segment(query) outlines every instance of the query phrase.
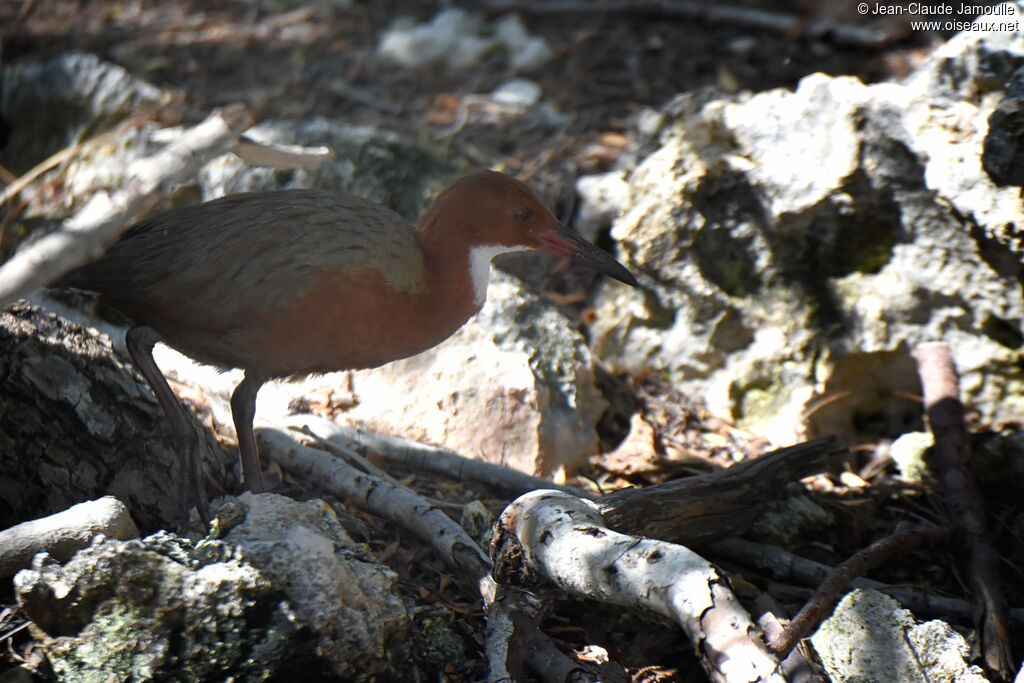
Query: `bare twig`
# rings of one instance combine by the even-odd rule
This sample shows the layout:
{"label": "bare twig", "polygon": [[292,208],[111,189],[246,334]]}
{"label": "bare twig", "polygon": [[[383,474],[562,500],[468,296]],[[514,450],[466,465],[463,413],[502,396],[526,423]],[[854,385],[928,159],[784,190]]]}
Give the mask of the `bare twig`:
{"label": "bare twig", "polygon": [[526,0],[486,0],[485,4],[489,9],[502,12],[513,11],[536,13],[555,13],[640,12],[728,25],[766,30],[786,35],[796,35],[812,38],[833,40],[838,43],[871,48],[882,48],[897,40],[899,36],[881,29],[820,21],[807,22],[795,16],[759,9],[688,0],[549,0],[545,2],[530,2]]}
{"label": "bare twig", "polygon": [[921,344],[917,347],[918,369],[922,384],[926,413],[935,442],[934,451],[937,471],[943,488],[948,517],[957,534],[957,540],[966,547],[966,577],[976,605],[975,622],[978,628],[982,655],[988,668],[1008,680],[1013,675],[1014,668],[1005,602],[998,570],[998,556],[989,539],[984,516],[984,505],[967,464],[970,458],[963,406],[959,399],[958,377],[949,346],[943,342]]}
{"label": "bare twig", "polygon": [[[782,670],[789,683],[825,683],[824,678],[813,663],[813,658],[806,647],[800,642],[786,657],[780,657]],[[754,599],[755,611],[758,615],[757,622],[765,635],[766,641],[770,644],[778,640],[784,631],[784,625],[777,615],[784,613],[783,608],[769,593],[761,593]]]}
{"label": "bare twig", "polygon": [[893,556],[928,545],[940,543],[949,538],[949,529],[934,527],[897,533],[882,539],[861,550],[833,570],[814,595],[801,609],[781,635],[770,644],[780,658],[786,657],[795,645],[812,631],[841,598],[842,594],[855,578],[874,568]]}
{"label": "bare twig", "polygon": [[0,306],[5,305],[38,287],[49,284],[64,274],[98,256],[115,240],[133,219],[156,202],[168,186],[185,182],[208,160],[230,149],[235,144],[237,135],[249,125],[249,117],[243,107],[235,106],[218,111],[157,154],[135,162],[127,169],[124,187],[110,194],[99,193],[78,213],[58,229],[22,250],[0,267]]}
{"label": "bare twig", "polygon": [[621,534],[608,529],[593,503],[556,490],[527,493],[508,506],[500,519],[501,534],[517,541],[528,569],[538,573],[572,594],[629,606],[644,607],[677,621],[694,643],[707,673],[716,681],[782,681],[778,662],[758,636],[758,630],[713,566],[687,548],[665,542]]}
{"label": "bare twig", "polygon": [[290,428],[314,441],[316,447],[321,448],[344,460],[351,466],[380,478],[392,484],[398,484],[394,477],[377,467],[348,444],[343,444],[323,438],[311,430],[308,425],[304,425],[300,428],[294,426]]}

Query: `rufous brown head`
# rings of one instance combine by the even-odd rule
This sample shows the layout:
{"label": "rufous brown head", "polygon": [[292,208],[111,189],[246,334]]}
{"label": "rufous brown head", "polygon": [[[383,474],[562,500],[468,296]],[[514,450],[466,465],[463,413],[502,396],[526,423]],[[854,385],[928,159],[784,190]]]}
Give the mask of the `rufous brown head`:
{"label": "rufous brown head", "polygon": [[502,252],[532,249],[553,253],[583,264],[631,286],[637,286],[638,282],[630,272],[610,255],[559,222],[528,185],[507,175],[493,171],[482,171],[458,180],[441,193],[420,221],[420,230],[429,230],[437,223],[444,223],[446,228],[457,230],[460,238],[467,241],[471,249],[491,257]]}

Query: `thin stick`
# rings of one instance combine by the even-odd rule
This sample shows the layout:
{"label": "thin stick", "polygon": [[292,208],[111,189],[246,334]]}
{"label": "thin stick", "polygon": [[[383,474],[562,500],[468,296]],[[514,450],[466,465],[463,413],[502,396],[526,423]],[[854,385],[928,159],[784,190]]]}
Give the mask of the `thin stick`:
{"label": "thin stick", "polygon": [[[724,558],[751,567],[768,574],[772,579],[788,581],[801,585],[821,585],[834,570],[831,566],[798,556],[778,547],[737,538],[730,538],[710,544],[707,549],[708,554],[716,560]],[[959,619],[970,619],[972,612],[970,604],[964,599],[935,595],[915,587],[890,585],[873,579],[861,577],[853,580],[852,587],[878,590],[892,597],[915,614],[951,617]],[[1024,608],[1012,608],[1009,613],[1013,623],[1024,625]]]}
{"label": "thin stick", "polygon": [[922,384],[926,412],[935,443],[933,450],[950,523],[957,532],[957,539],[967,550],[965,575],[976,605],[975,620],[979,633],[981,651],[986,665],[1005,679],[1012,677],[1014,669],[1006,606],[998,571],[998,556],[989,539],[984,516],[984,505],[967,465],[970,455],[964,418],[964,407],[959,398],[958,376],[948,343],[936,342],[917,346],[918,369]]}
{"label": "thin stick", "polygon": [[813,596],[802,608],[779,637],[770,644],[780,658],[785,658],[797,643],[809,634],[835,605],[845,590],[855,579],[893,556],[921,547],[943,542],[949,538],[949,530],[941,527],[914,530],[894,534],[882,539],[859,551],[832,571]]}

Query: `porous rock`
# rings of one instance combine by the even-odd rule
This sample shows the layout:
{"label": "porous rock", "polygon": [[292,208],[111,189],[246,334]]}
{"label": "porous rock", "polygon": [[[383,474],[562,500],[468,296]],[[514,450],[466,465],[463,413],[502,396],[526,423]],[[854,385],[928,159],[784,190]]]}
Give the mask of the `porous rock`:
{"label": "porous rock", "polygon": [[717,99],[700,92],[680,97],[663,112],[659,146],[632,171],[612,234],[620,243],[624,261],[644,283],[644,289],[604,288],[592,334],[595,354],[617,370],[659,369],[715,412],[782,443],[829,432],[850,439],[894,436],[920,426],[920,407],[905,397],[920,393],[913,351],[923,340],[949,341],[961,374],[962,399],[989,419],[1008,418],[1024,410],[1024,375],[1020,372],[1024,334],[1022,207],[1018,189],[997,187],[980,166],[986,122],[1010,76],[1024,60],[1024,34],[974,31],[960,34],[936,50],[926,64],[903,82],[865,85],[853,77],[807,76],[794,91],[781,90]]}
{"label": "porous rock", "polygon": [[900,681],[906,683],[933,681],[955,681],[959,683],[981,683],[988,680],[977,666],[970,665],[971,648],[968,642],[948,624],[939,620],[919,622],[892,598],[878,591],[858,589],[847,594],[810,640],[830,680],[836,683],[860,681]]}
{"label": "porous rock", "polygon": [[194,543],[162,531],[141,540],[122,541],[100,538],[62,566],[44,553],[37,556],[31,569],[20,572],[14,579],[18,602],[33,621],[34,634],[61,680],[218,680],[231,676],[243,680],[305,680],[328,673],[346,680],[404,679],[408,673],[409,614],[405,606],[391,591],[397,576],[377,563],[345,534],[332,510],[320,501],[295,502],[281,496],[247,494],[220,507],[215,528],[223,537]]}

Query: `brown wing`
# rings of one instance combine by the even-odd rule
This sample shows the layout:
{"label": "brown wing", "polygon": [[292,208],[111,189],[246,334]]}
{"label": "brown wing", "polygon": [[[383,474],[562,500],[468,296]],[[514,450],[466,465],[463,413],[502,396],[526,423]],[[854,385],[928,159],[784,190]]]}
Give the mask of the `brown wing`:
{"label": "brown wing", "polygon": [[398,289],[413,289],[422,274],[412,226],[395,212],[358,196],[314,190],[290,190],[232,195],[203,204],[171,210],[136,224],[98,260],[70,274],[57,285],[100,292],[106,301],[142,323],[153,324],[156,318],[194,326],[229,326],[256,308],[264,311],[277,309],[291,296],[306,290],[325,269],[351,273],[370,266],[379,268]]}

